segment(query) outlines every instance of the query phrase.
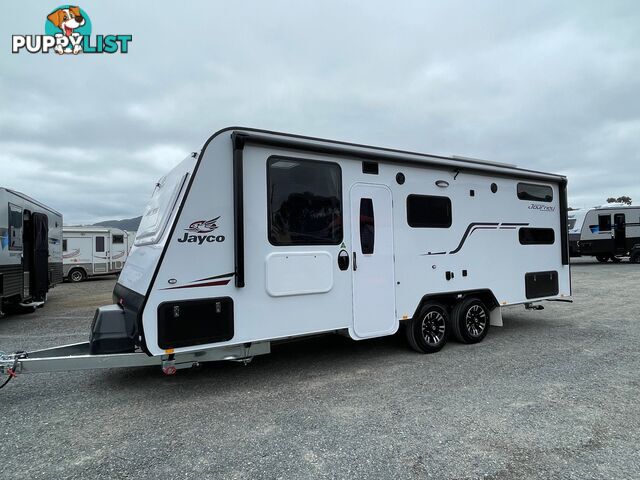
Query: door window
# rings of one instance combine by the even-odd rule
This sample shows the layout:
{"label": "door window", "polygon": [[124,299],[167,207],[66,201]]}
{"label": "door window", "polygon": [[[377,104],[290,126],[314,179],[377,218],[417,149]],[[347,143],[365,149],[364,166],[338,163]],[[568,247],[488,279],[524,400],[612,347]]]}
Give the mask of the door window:
{"label": "door window", "polygon": [[363,254],[373,254],[374,252],[375,237],[374,218],[373,202],[371,198],[360,198],[360,232],[361,250]]}
{"label": "door window", "polygon": [[622,229],[625,225],[625,215],[623,214],[615,214],[614,217],[614,222],[617,229]]}
{"label": "door window", "polygon": [[96,252],[104,252],[105,250],[105,238],[101,236],[97,236],[99,237],[96,237]]}

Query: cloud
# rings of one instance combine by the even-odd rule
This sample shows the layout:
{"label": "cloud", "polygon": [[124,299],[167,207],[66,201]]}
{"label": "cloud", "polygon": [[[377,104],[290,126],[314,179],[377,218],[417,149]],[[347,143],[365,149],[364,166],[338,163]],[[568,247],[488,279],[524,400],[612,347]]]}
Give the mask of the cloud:
{"label": "cloud", "polygon": [[[627,194],[640,201],[640,186],[633,176],[639,162],[640,72],[640,9],[635,2],[461,2],[256,2],[243,3],[191,1],[183,20],[167,14],[159,2],[85,2],[81,5],[92,17],[94,33],[133,33],[128,55],[84,55],[68,57],[0,53],[0,184],[22,190],[61,210],[69,224],[140,215],[156,179],[202,145],[212,132],[227,125],[244,125],[439,154],[456,154],[518,164],[523,167],[568,174],[572,206],[601,204],[608,196]],[[37,1],[6,5],[17,32],[41,33],[46,13]]]}

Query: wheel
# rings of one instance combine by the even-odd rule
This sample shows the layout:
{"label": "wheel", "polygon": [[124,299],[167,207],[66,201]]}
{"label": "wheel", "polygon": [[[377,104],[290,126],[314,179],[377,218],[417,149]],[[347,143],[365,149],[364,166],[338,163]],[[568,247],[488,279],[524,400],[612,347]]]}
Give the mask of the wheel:
{"label": "wheel", "polygon": [[633,263],[640,263],[640,250],[639,250],[635,252],[633,252],[630,256],[630,262]]}
{"label": "wheel", "polygon": [[597,255],[596,257],[597,261],[601,263],[605,263],[608,262],[608,261],[610,257],[609,257],[605,255]]}
{"label": "wheel", "polygon": [[445,306],[436,302],[427,302],[420,310],[419,314],[410,320],[406,328],[406,334],[408,342],[413,349],[421,353],[434,353],[440,350],[445,344],[447,340],[447,335],[448,313]]}
{"label": "wheel", "polygon": [[468,297],[463,299],[454,306],[451,316],[451,330],[457,340],[463,343],[469,344],[481,342],[488,332],[490,325],[490,316],[489,311],[483,302],[478,297]]}
{"label": "wheel", "polygon": [[84,270],[78,268],[74,268],[69,272],[68,277],[71,282],[75,283],[82,282],[86,277]]}
{"label": "wheel", "polygon": [[621,261],[622,260],[618,257],[612,256],[611,259],[612,262],[615,263],[620,263]]}

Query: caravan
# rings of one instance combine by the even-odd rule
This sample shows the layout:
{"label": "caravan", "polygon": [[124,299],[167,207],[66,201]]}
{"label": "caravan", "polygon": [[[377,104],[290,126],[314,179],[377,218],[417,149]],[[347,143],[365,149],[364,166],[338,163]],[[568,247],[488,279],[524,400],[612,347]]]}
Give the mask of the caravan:
{"label": "caravan", "polygon": [[590,209],[581,209],[570,211],[568,215],[568,227],[571,256],[593,256],[600,262],[604,263],[608,261],[619,262],[621,257],[630,256],[633,262],[640,260],[638,256],[633,254],[640,248],[640,206],[636,206],[621,204],[607,204]]}
{"label": "caravan", "polygon": [[19,192],[5,188],[0,188],[0,316],[3,309],[11,305],[20,305],[27,308],[34,308],[44,303],[49,289],[62,281],[62,214]]}
{"label": "caravan", "polygon": [[72,282],[80,282],[89,277],[104,275],[118,274],[122,269],[130,248],[129,234],[125,231],[115,228],[89,226],[87,227],[63,227],[63,272],[64,278]]}
{"label": "caravan", "polygon": [[248,360],[255,355],[268,353],[273,342],[334,331],[357,341],[394,334],[403,324],[410,347],[422,353],[438,352],[450,336],[463,343],[481,342],[492,325],[502,325],[501,308],[522,303],[528,308],[543,308],[532,303],[544,300],[567,301],[571,294],[567,222],[566,177],[461,157],[444,157],[244,128],[229,128],[212,135],[199,153],[192,154],[156,183],[136,236],[136,240],[114,290],[114,304],[97,309],[88,342],[5,358],[4,364],[31,371],[161,364],[165,373],[210,360]]}

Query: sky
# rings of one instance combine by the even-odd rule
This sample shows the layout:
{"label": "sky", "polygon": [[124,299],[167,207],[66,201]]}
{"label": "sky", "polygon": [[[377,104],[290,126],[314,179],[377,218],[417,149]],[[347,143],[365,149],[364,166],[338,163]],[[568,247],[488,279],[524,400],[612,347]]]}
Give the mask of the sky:
{"label": "sky", "polygon": [[3,5],[7,19],[0,32],[0,185],[20,190],[63,212],[66,225],[140,216],[157,179],[192,152],[198,150],[214,131],[232,124],[443,155],[453,154],[510,163],[526,168],[565,174],[569,180],[569,204],[577,208],[602,204],[607,197],[629,195],[640,204],[640,7],[639,1],[399,1],[183,1],[84,1],[78,5],[90,16],[94,34],[132,34],[128,54],[76,55],[11,53],[11,34],[43,34],[46,15],[60,4],[56,2],[23,0]]}

